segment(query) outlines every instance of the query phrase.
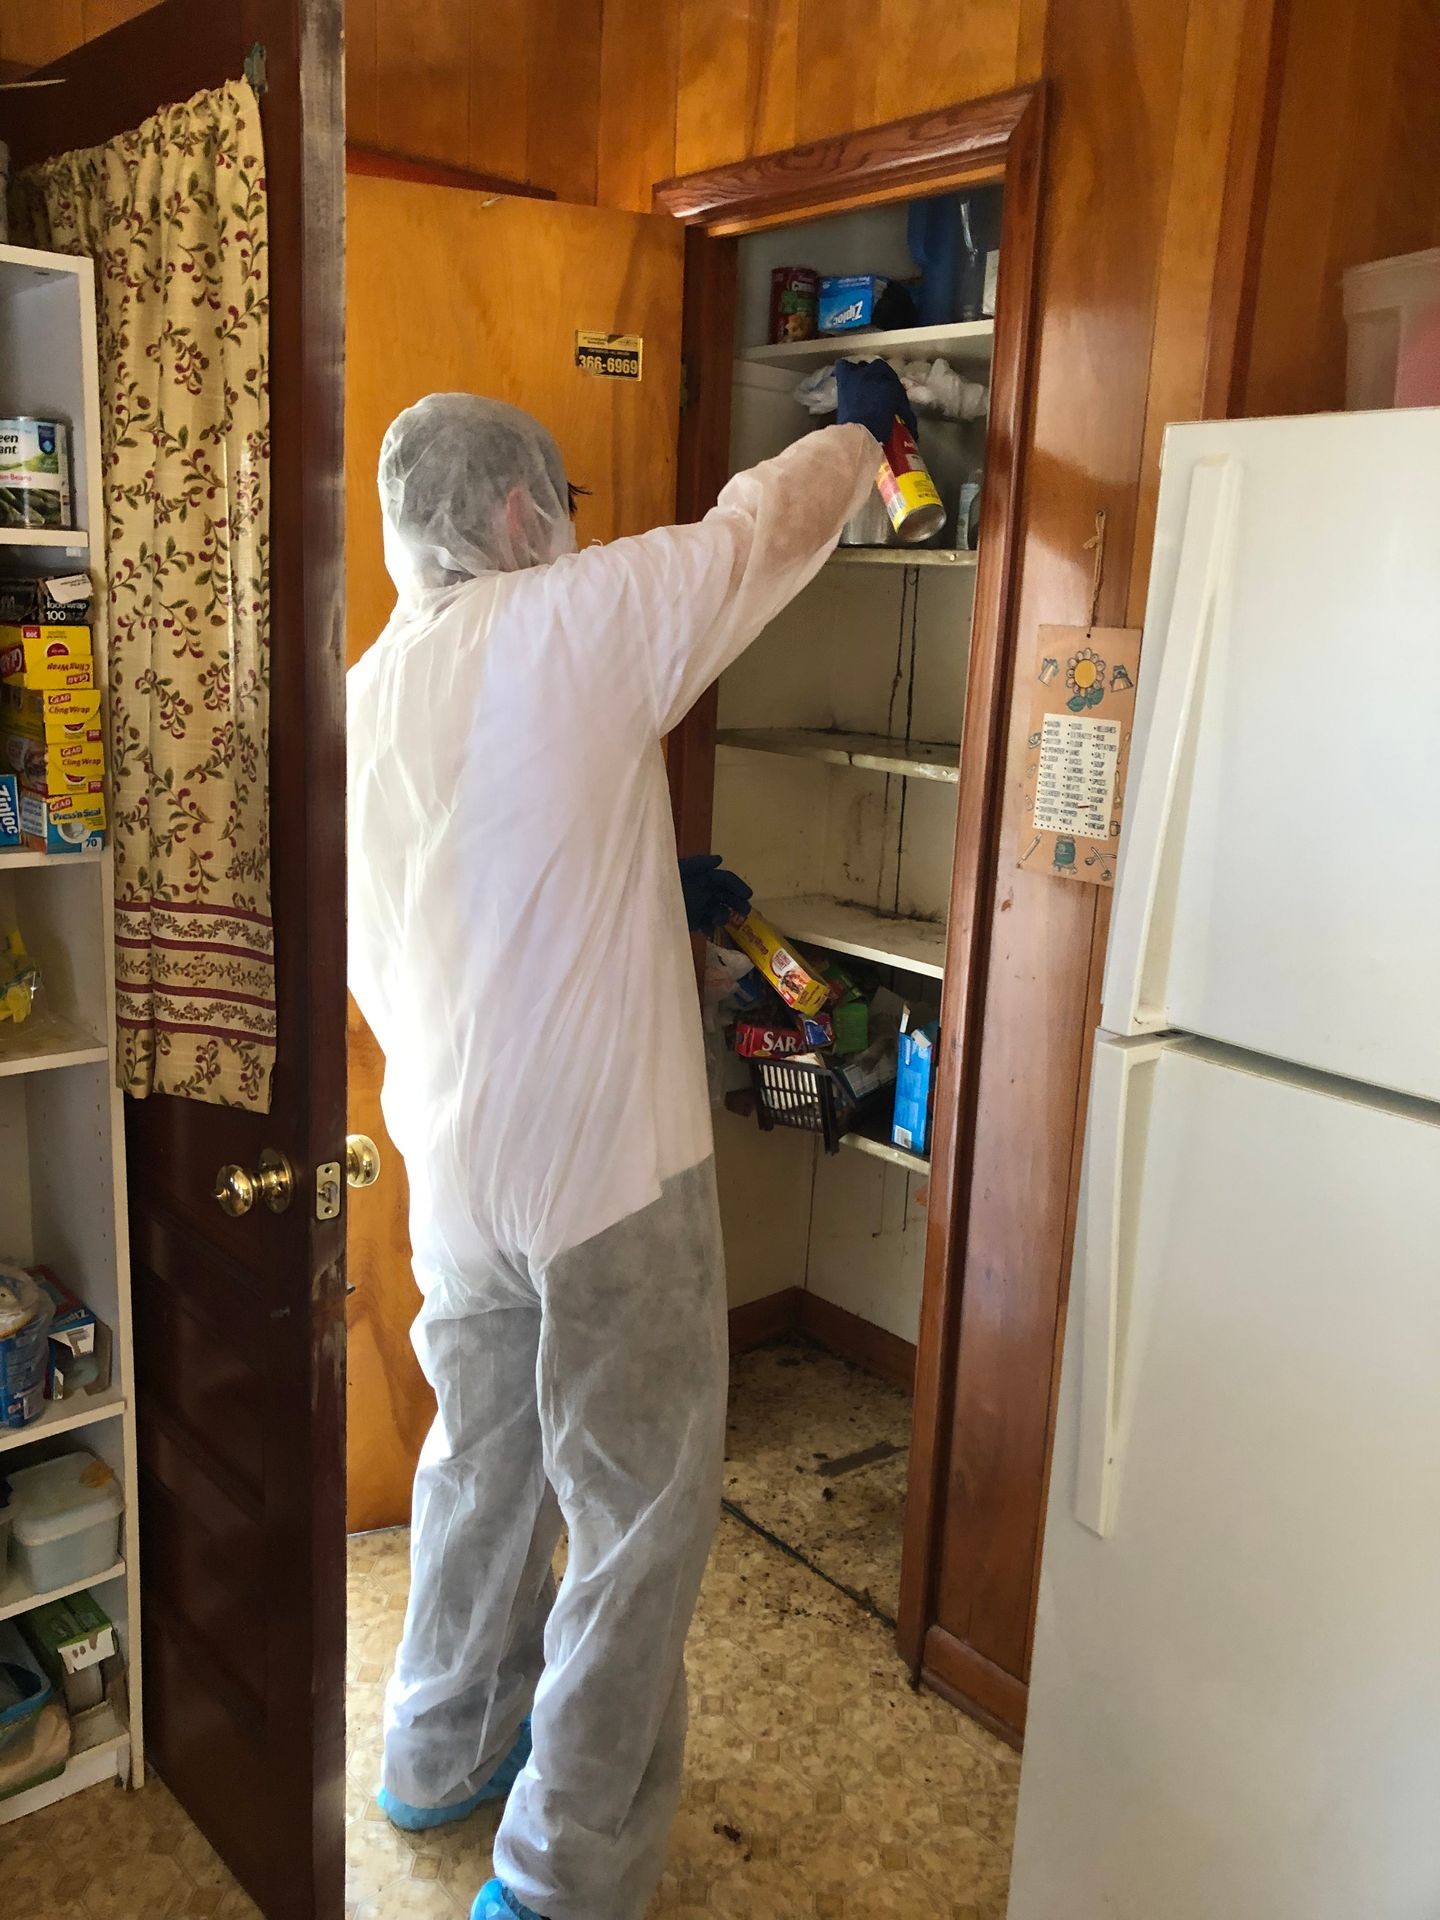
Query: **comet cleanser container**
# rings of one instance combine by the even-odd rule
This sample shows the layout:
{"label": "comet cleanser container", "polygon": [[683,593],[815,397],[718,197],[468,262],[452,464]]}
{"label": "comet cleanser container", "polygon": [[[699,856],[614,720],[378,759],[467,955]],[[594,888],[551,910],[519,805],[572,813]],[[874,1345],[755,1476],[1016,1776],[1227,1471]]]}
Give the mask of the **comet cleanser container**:
{"label": "comet cleanser container", "polygon": [[24,416],[0,417],[0,526],[11,528],[69,529],[73,526],[68,425],[62,421]]}

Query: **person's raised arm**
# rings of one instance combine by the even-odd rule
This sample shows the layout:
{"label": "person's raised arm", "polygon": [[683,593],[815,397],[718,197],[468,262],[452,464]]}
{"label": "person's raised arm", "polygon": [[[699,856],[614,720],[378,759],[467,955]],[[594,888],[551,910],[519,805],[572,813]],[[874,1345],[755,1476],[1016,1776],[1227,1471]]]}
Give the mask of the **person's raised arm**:
{"label": "person's raised arm", "polygon": [[612,544],[601,556],[612,601],[605,619],[620,640],[644,651],[653,685],[656,726],[662,734],[675,726],[702,692],[816,574],[875,480],[881,457],[879,442],[898,412],[914,425],[902,385],[883,361],[864,367],[865,380],[841,383],[840,425],[806,434],[774,458],[731,478],[710,513],[693,525],[665,528]]}

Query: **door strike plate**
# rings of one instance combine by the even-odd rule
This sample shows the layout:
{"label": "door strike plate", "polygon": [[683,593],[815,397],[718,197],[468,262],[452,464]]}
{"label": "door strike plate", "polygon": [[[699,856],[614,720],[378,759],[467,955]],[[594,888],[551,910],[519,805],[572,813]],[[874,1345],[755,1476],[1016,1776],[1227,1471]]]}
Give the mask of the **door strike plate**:
{"label": "door strike plate", "polygon": [[316,1172],[316,1217],[318,1221],[327,1222],[338,1218],[341,1211],[344,1186],[341,1167],[338,1162],[329,1162],[318,1166]]}

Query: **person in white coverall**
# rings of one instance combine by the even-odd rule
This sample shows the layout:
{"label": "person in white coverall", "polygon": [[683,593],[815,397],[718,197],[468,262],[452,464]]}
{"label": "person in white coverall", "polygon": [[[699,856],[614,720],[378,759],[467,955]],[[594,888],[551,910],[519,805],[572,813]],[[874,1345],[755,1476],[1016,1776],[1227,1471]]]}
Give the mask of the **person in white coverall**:
{"label": "person in white coverall", "polygon": [[[439,1406],[415,1479],[410,1602],[387,1705],[381,1806],[407,1830],[444,1824],[508,1795],[477,1917],[639,1920],[659,1877],[680,1783],[686,1717],[682,1650],[719,1509],[726,1391],[726,1306],[701,1029],[661,744],[702,691],[814,575],[876,480],[879,438],[908,406],[894,373],[876,361],[841,379],[841,420],[730,482],[703,521],[575,551],[567,476],[552,436],[517,409],[468,395],[432,394],[391,425],[379,462],[386,554],[399,599],[385,631],[348,676],[351,986],[385,1056],[384,1116],[410,1176],[413,1262],[423,1301],[413,1339]],[[568,1529],[568,1567],[557,1599],[550,1568],[562,1527]]]}

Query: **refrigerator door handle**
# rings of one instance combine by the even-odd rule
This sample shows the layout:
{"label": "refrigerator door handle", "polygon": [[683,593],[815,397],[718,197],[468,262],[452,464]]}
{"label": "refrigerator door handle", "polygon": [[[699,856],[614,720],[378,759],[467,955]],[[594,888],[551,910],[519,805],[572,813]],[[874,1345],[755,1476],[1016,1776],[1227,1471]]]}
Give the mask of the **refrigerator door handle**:
{"label": "refrigerator door handle", "polygon": [[1125,838],[1108,949],[1104,994],[1104,1025],[1114,1033],[1131,1034],[1164,1031],[1169,1025],[1162,978],[1152,979],[1151,953],[1167,843],[1177,786],[1191,750],[1199,711],[1197,693],[1220,591],[1228,568],[1240,476],[1238,463],[1229,457],[1202,458],[1193,468],[1173,597],[1155,669],[1157,676],[1144,747],[1126,800]]}
{"label": "refrigerator door handle", "polygon": [[1140,1067],[1150,1068],[1174,1041],[1135,1042],[1102,1038],[1095,1047],[1085,1148],[1084,1210],[1081,1225],[1081,1335],[1078,1448],[1074,1508],[1077,1520],[1100,1537],[1107,1536],[1113,1522],[1121,1437],[1123,1389],[1130,1302],[1124,1243],[1127,1137],[1133,1076]]}

